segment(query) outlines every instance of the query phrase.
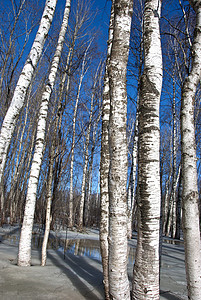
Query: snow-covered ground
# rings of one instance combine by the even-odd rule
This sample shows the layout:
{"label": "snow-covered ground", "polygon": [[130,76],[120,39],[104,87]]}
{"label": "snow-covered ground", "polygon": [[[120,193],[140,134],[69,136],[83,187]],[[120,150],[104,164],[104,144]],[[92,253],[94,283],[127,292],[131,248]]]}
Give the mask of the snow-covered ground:
{"label": "snow-covered ground", "polygon": [[[40,250],[35,247],[32,251],[32,267],[20,267],[16,266],[19,237],[19,226],[4,226],[0,231],[0,299],[4,300],[15,299],[15,300],[28,299],[68,299],[79,300],[86,299],[93,300],[104,299],[104,294],[102,280],[102,269],[99,248],[98,249],[99,231],[96,229],[88,229],[83,233],[75,231],[58,230],[51,233],[51,240],[57,241],[58,245],[48,249],[47,267],[40,267]],[[169,238],[163,245],[163,249],[161,269],[160,298],[162,300],[168,299],[173,300],[187,300],[187,295],[185,275],[184,253],[183,242],[178,242],[175,246]],[[136,243],[136,236],[129,242],[130,252],[128,270],[129,278],[132,278],[132,272]],[[34,227],[33,235],[37,236],[40,231],[38,227]],[[69,250],[65,254],[64,260],[64,248]]]}

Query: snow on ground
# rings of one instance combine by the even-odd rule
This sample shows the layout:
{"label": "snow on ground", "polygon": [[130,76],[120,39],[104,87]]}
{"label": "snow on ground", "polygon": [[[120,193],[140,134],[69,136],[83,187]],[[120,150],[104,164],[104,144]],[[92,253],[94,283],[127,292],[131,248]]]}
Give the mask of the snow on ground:
{"label": "snow on ground", "polygon": [[[99,233],[98,229],[87,229],[82,233],[75,231],[63,230],[51,231],[51,240],[59,241],[58,247],[52,247],[48,249],[48,257],[46,267],[40,267],[40,250],[35,247],[32,251],[32,267],[20,267],[16,266],[19,237],[19,227],[6,225],[0,228],[0,299],[3,300],[30,300],[35,299],[39,300],[48,299],[67,299],[80,300],[84,299],[95,300],[104,299],[102,269],[100,255],[98,247]],[[160,300],[187,300],[187,295],[185,275],[184,252],[183,243],[171,244],[172,240],[168,239],[163,245],[161,276],[160,295]],[[130,252],[128,270],[129,278],[132,279],[132,271],[134,259],[136,243],[136,235],[133,239],[129,241]],[[37,237],[41,230],[36,225],[33,231],[33,235]],[[64,258],[64,246],[70,250],[66,253]]]}

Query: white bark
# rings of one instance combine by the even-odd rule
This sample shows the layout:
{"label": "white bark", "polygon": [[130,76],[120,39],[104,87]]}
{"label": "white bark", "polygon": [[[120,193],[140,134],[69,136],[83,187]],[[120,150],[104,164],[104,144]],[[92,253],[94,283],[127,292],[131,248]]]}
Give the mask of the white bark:
{"label": "white bark", "polygon": [[173,154],[172,152],[173,158],[173,172],[172,179],[173,177],[172,190],[172,230],[171,234],[172,238],[175,238],[176,232],[176,214],[177,200],[176,196],[177,182],[177,160],[176,162],[177,156],[177,147],[176,142],[177,142],[176,123],[176,101],[175,96],[176,98],[175,91],[175,85],[174,70],[173,73],[173,102],[172,106],[173,120]]}
{"label": "white bark", "polygon": [[128,153],[126,132],[127,112],[127,93],[126,76],[130,37],[132,10],[133,1],[117,0],[114,3],[114,29],[109,68],[108,67],[109,82],[110,104],[109,133],[109,148],[110,158],[109,181],[109,256],[109,286],[111,299],[130,299],[130,291],[127,273],[127,252],[128,250],[127,239],[127,157]]}
{"label": "white bark", "polygon": [[108,137],[110,105],[109,82],[108,71],[110,61],[111,49],[113,37],[114,15],[114,0],[112,3],[110,22],[108,44],[106,66],[105,70],[104,83],[103,95],[102,114],[102,124],[101,147],[100,174],[100,211],[101,215],[100,220],[100,245],[102,261],[103,271],[103,280],[106,300],[110,299],[109,290],[109,255],[108,248],[109,220],[109,190],[108,186],[109,164],[109,144]]}
{"label": "white bark", "polygon": [[[17,207],[16,206],[15,191],[17,187],[17,180],[19,173],[20,161],[23,162],[25,154],[25,149],[24,149],[21,154],[21,149],[23,144],[23,140],[26,126],[27,125],[28,111],[28,106],[30,98],[30,93],[27,100],[26,109],[26,111],[25,118],[22,125],[22,130],[20,139],[19,144],[17,157],[16,158],[14,174],[12,180],[10,194],[9,196],[10,200],[10,213],[11,225],[12,223],[16,214],[15,209],[13,209],[13,206]],[[28,138],[28,133],[27,136],[26,141]]]}
{"label": "white bark", "polygon": [[182,196],[182,184],[181,169],[181,165],[179,166],[178,177],[178,191],[177,208],[177,215],[176,219],[177,217],[176,228],[176,233],[175,237],[176,239],[180,239],[181,223],[181,206],[182,200],[181,202]]}
{"label": "white bark", "polygon": [[[54,171],[54,167],[55,169],[55,175],[56,177],[58,165],[57,161],[59,149],[59,145],[57,145],[58,132],[59,132],[61,128],[62,110],[62,97],[63,93],[66,71],[65,74],[63,78],[62,77],[61,87],[60,91],[56,118],[54,126],[54,129],[52,141],[50,148],[49,161],[49,170],[47,183],[47,187],[46,214],[46,218],[45,229],[42,247],[41,263],[41,267],[46,265],[47,254],[47,250],[49,235],[51,222],[52,220],[51,209],[53,197],[52,192],[53,177]],[[56,181],[55,179],[54,183],[53,194],[56,185]],[[54,163],[55,159],[56,161],[54,166]],[[68,57],[69,59],[69,54]],[[54,116],[54,111],[53,114]]]}
{"label": "white bark", "polygon": [[194,99],[197,86],[200,80],[201,70],[201,1],[191,0],[193,1],[189,1],[193,7],[196,13],[196,24],[192,52],[193,57],[192,68],[189,75],[186,79],[182,88],[181,111],[181,128],[182,162],[182,184],[183,188],[182,195],[182,205],[183,209],[182,213],[183,219],[183,228],[185,251],[186,272],[188,292],[188,299],[195,300],[201,299],[201,274],[200,239],[199,216],[198,204],[199,200],[197,182],[197,165],[196,148],[195,137],[194,114]]}
{"label": "white bark", "polygon": [[45,266],[46,265],[47,253],[47,248],[49,235],[51,222],[51,214],[52,194],[52,186],[53,176],[54,156],[55,145],[56,133],[56,124],[55,126],[54,135],[51,147],[50,154],[49,170],[47,186],[47,197],[46,214],[46,218],[45,229],[42,247],[41,266]]}
{"label": "white bark", "polygon": [[141,79],[139,111],[139,149],[138,172],[139,176],[138,187],[139,191],[138,206],[138,238],[135,262],[133,274],[133,289],[132,293],[133,299],[153,299],[159,299],[159,244],[160,222],[160,203],[161,199],[160,192],[160,158],[159,154],[160,144],[159,110],[162,82],[162,59],[159,22],[161,6],[161,1],[157,0],[145,0],[143,37],[144,47],[144,71]]}
{"label": "white bark", "polygon": [[34,71],[41,55],[43,47],[47,37],[50,26],[52,22],[57,0],[46,0],[46,2],[43,14],[37,34],[28,57],[18,80],[10,106],[7,112],[2,125],[0,136],[0,182],[1,182],[5,165],[7,153],[11,138],[14,131],[16,122],[19,114],[24,104],[25,99],[27,90],[29,86],[34,73]]}
{"label": "white bark", "polygon": [[32,231],[34,216],[36,198],[37,188],[40,170],[43,154],[43,150],[45,137],[46,121],[48,109],[49,100],[54,86],[55,80],[63,46],[65,35],[67,29],[68,21],[70,10],[70,6],[71,0],[66,0],[66,2],[63,20],[60,32],[56,49],[52,63],[47,85],[44,92],[42,96],[42,100],[40,108],[39,117],[37,128],[37,132],[35,149],[31,168],[30,175],[27,192],[23,224],[21,232],[19,247],[18,260],[18,266],[29,266],[31,262],[31,243]]}

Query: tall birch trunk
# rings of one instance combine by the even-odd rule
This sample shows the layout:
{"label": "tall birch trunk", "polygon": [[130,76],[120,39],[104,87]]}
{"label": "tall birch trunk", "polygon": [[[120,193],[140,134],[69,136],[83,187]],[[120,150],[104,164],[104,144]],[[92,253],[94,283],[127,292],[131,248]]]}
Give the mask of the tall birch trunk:
{"label": "tall birch trunk", "polygon": [[173,73],[173,101],[172,105],[173,121],[173,143],[172,141],[173,147],[173,154],[172,152],[173,158],[173,170],[172,181],[173,179],[172,188],[172,229],[171,234],[172,238],[175,238],[176,232],[176,217],[177,199],[176,195],[177,185],[177,148],[176,144],[177,140],[176,125],[176,101],[175,96],[176,98],[175,91],[175,83],[174,70]]}
{"label": "tall birch trunk", "polygon": [[[41,263],[41,267],[46,265],[47,253],[47,249],[50,230],[51,223],[52,219],[51,211],[53,198],[52,191],[53,180],[54,170],[55,172],[55,177],[57,176],[58,164],[57,160],[58,160],[59,155],[58,154],[59,150],[59,146],[57,142],[58,140],[58,132],[60,132],[61,123],[62,115],[64,110],[65,104],[62,108],[62,98],[65,80],[64,79],[65,74],[62,79],[61,86],[61,88],[59,92],[59,97],[57,113],[55,122],[53,135],[52,142],[50,147],[49,162],[49,170],[47,184],[47,193],[46,208],[46,212],[45,229],[42,247]],[[53,194],[57,184],[56,185],[57,180],[55,179],[54,183]],[[67,64],[68,66],[68,62],[69,54],[67,60]],[[54,160],[55,162],[55,169],[54,166]]]}
{"label": "tall birch trunk", "polygon": [[130,299],[130,291],[127,273],[127,256],[128,252],[127,235],[127,155],[128,155],[126,129],[127,117],[127,87],[126,76],[130,37],[133,1],[117,0],[114,3],[114,28],[111,52],[110,61],[108,70],[109,82],[110,104],[109,131],[109,150],[110,156],[109,179],[108,185],[109,189],[109,235],[108,239],[109,243],[109,290],[111,299]]}
{"label": "tall birch trunk", "polygon": [[70,9],[71,0],[66,0],[66,2],[63,20],[60,32],[56,49],[52,63],[50,73],[48,79],[48,83],[42,96],[42,100],[40,108],[37,130],[36,142],[34,154],[31,168],[26,200],[25,210],[23,224],[21,232],[19,247],[18,260],[18,266],[30,266],[31,260],[31,241],[35,207],[36,199],[37,188],[40,170],[41,165],[42,161],[44,144],[45,137],[46,121],[47,117],[49,100],[53,89],[56,77],[58,67],[63,47],[65,35],[67,28]]}
{"label": "tall birch trunk", "polygon": [[[64,82],[65,84],[67,73],[68,75],[66,87],[66,95],[68,95],[70,87],[70,75],[69,75],[71,71],[73,55],[74,51],[74,46],[75,38],[73,40],[72,46],[70,47],[68,55],[67,60],[65,71],[65,72],[62,79],[61,86],[60,94],[59,99],[59,107],[58,111],[60,111],[61,116],[62,114],[60,121],[60,126],[58,127],[61,127],[61,122],[63,114],[66,104],[66,102],[65,101],[65,105],[62,106],[62,99],[64,88]],[[62,128],[58,129],[61,130],[61,129]],[[72,228],[72,223],[71,226]],[[75,37],[75,35],[73,36]]]}
{"label": "tall birch trunk", "polygon": [[173,71],[173,92],[172,113],[173,118],[172,123],[172,146],[171,157],[172,165],[171,163],[172,179],[172,185],[170,198],[169,203],[169,208],[167,222],[167,227],[166,236],[170,236],[170,233],[172,238],[175,238],[176,230],[176,212],[177,202],[176,193],[178,180],[177,179],[177,147],[176,143],[177,139],[176,127],[177,129],[176,122],[176,107],[175,96],[176,98],[175,91],[175,68]]}
{"label": "tall birch trunk", "polygon": [[188,295],[188,299],[195,300],[201,299],[201,273],[200,238],[199,215],[198,205],[199,201],[197,181],[197,162],[195,137],[194,114],[194,100],[197,86],[200,80],[201,70],[201,0],[192,0],[188,2],[193,6],[196,13],[196,24],[194,34],[194,39],[192,49],[192,68],[189,75],[186,79],[182,88],[181,107],[181,141],[182,163],[182,188],[183,186],[182,195],[182,206],[183,228],[185,252],[186,275],[187,279]]}
{"label": "tall birch trunk", "polygon": [[170,187],[170,183],[172,171],[172,162],[170,165],[170,169],[168,178],[165,185],[165,191],[164,200],[162,204],[162,208],[163,212],[162,211],[163,223],[163,234],[167,235],[168,236],[167,230],[168,226],[170,209],[169,206],[170,198],[169,200],[170,194],[170,190],[169,192]]}
{"label": "tall birch trunk", "polygon": [[135,205],[135,195],[136,177],[137,164],[138,154],[138,126],[139,100],[137,100],[137,109],[136,114],[135,129],[135,133],[133,146],[132,157],[132,165],[131,184],[131,193],[130,197],[128,196],[129,201],[128,202],[128,237],[130,240],[132,236],[133,224],[133,220]]}
{"label": "tall birch trunk", "polygon": [[106,300],[110,300],[109,287],[109,252],[108,248],[109,222],[109,189],[108,185],[109,167],[109,143],[108,139],[109,135],[109,126],[110,104],[109,81],[108,70],[110,62],[111,49],[112,45],[114,25],[114,1],[112,1],[111,13],[109,30],[108,47],[107,52],[107,56],[104,80],[103,98],[102,111],[102,124],[101,147],[100,174],[100,228],[100,245],[102,261],[103,270],[105,297]]}
{"label": "tall birch trunk", "polygon": [[75,142],[76,130],[76,122],[77,112],[81,89],[83,80],[87,70],[86,69],[86,60],[87,54],[90,44],[89,44],[84,54],[84,58],[83,58],[81,71],[78,88],[76,98],[73,116],[73,124],[72,137],[71,154],[70,173],[70,189],[69,210],[68,227],[70,227],[70,229],[73,225],[73,179],[74,159]]}
{"label": "tall birch trunk", "polygon": [[[50,149],[49,169],[47,184],[47,198],[46,203],[47,201],[46,208],[46,216],[45,229],[42,247],[41,264],[41,266],[45,266],[46,265],[47,253],[47,248],[49,235],[51,222],[51,213],[52,195],[52,191],[53,173],[54,161],[56,137],[57,133],[57,124],[55,124],[53,140]],[[58,116],[56,122],[57,123],[58,121]]]}
{"label": "tall birch trunk", "polygon": [[36,67],[42,52],[43,47],[47,37],[49,29],[51,25],[54,13],[56,6],[57,0],[46,0],[45,6],[38,31],[30,52],[17,83],[11,103],[3,122],[0,135],[0,182],[1,182],[4,170],[8,148],[13,134],[18,116],[24,104],[27,91],[34,73]]}
{"label": "tall birch trunk", "polygon": [[[25,167],[21,176],[24,180],[25,181],[21,182],[20,199],[19,199],[17,205],[18,205],[19,217],[21,223],[23,219],[23,210],[25,197],[27,186],[27,184],[26,184],[28,180],[30,167],[31,167],[32,155],[34,148],[34,144],[36,133],[36,126],[33,121],[34,126],[33,127],[31,139],[26,156],[26,162]],[[16,197],[17,198],[18,200],[18,197]],[[36,121],[36,118],[35,119]]]}
{"label": "tall birch trunk", "polygon": [[[140,41],[139,50],[139,56],[138,77],[137,95],[136,112],[136,118],[135,122],[134,139],[132,153],[132,164],[131,173],[132,171],[131,178],[131,192],[130,199],[128,202],[128,238],[132,237],[133,224],[135,211],[136,209],[136,203],[135,199],[136,191],[135,185],[136,187],[136,181],[138,157],[138,137],[139,117],[139,99],[140,79],[142,74],[143,62],[143,31],[142,34]],[[143,26],[143,15],[140,22],[141,26],[141,30]],[[141,10],[142,8],[142,2],[140,1]]]}
{"label": "tall birch trunk", "polygon": [[178,191],[177,207],[176,210],[176,232],[175,237],[176,239],[180,239],[181,223],[181,212],[182,196],[182,186],[181,165],[179,167],[179,174]]}
{"label": "tall birch trunk", "polygon": [[[14,174],[12,180],[11,188],[9,196],[10,200],[10,217],[11,223],[12,225],[15,215],[15,209],[12,207],[16,207],[16,203],[15,192],[17,188],[17,181],[19,174],[20,169],[20,165],[23,163],[25,154],[25,147],[22,152],[21,154],[21,150],[23,143],[23,139],[26,125],[27,125],[28,107],[28,100],[26,110],[25,119],[23,122],[23,126],[19,143],[19,147],[17,157],[16,156],[15,169]],[[27,141],[28,139],[28,133],[26,139]],[[25,145],[27,144],[25,143],[24,143]],[[28,99],[29,101],[29,98]]]}
{"label": "tall birch trunk", "polygon": [[162,65],[161,42],[160,37],[159,22],[161,7],[161,1],[157,0],[145,0],[143,37],[144,47],[144,71],[141,79],[139,111],[139,152],[138,169],[139,179],[138,186],[139,190],[138,219],[138,237],[135,262],[133,273],[133,288],[132,293],[133,299],[159,299],[159,246],[160,224],[160,203],[161,199],[160,190],[160,158],[159,154],[160,144],[159,109],[162,84]]}
{"label": "tall birch trunk", "polygon": [[[41,266],[45,266],[47,257],[47,249],[50,230],[52,219],[51,208],[52,210],[52,203],[54,200],[55,192],[57,188],[58,182],[59,180],[57,176],[57,170],[59,169],[58,162],[59,152],[60,148],[57,142],[58,136],[61,130],[61,126],[62,118],[65,108],[66,104],[62,105],[63,94],[65,85],[66,77],[70,72],[72,61],[72,48],[70,48],[67,58],[65,71],[63,76],[61,80],[61,83],[59,91],[59,96],[57,113],[54,127],[54,131],[53,138],[50,150],[49,169],[48,179],[47,186],[47,193],[46,216],[45,229],[42,247]],[[66,92],[68,96],[70,84],[70,76],[68,75],[66,87]],[[54,170],[53,166],[55,161],[55,177],[53,181]],[[52,184],[54,180],[53,194],[52,191]]]}
{"label": "tall birch trunk", "polygon": [[87,180],[87,172],[89,157],[89,146],[91,129],[92,123],[92,119],[94,106],[95,88],[97,83],[97,79],[99,70],[100,64],[99,65],[96,72],[94,80],[93,91],[91,97],[91,105],[89,119],[89,123],[86,136],[85,147],[84,163],[83,172],[82,184],[81,191],[81,197],[80,201],[79,210],[78,224],[79,230],[82,230],[84,219],[83,221],[84,213],[84,209],[85,195]]}

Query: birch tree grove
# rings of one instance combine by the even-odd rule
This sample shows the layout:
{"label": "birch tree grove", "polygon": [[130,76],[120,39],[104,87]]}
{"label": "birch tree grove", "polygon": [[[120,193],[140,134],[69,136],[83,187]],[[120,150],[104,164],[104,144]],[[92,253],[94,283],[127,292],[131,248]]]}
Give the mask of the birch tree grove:
{"label": "birch tree grove", "polygon": [[57,0],[46,0],[45,6],[43,14],[41,20],[40,25],[30,52],[27,59],[19,78],[17,83],[11,103],[9,108],[4,119],[1,129],[0,138],[0,182],[1,182],[6,160],[7,153],[8,149],[15,127],[16,122],[19,114],[24,104],[27,91],[34,73],[34,71],[42,53],[43,47],[47,37],[53,18],[54,13],[56,6]]}
{"label": "birch tree grove", "polygon": [[127,273],[127,254],[128,250],[127,241],[127,156],[128,152],[127,145],[126,129],[127,115],[127,93],[126,76],[130,37],[133,1],[116,0],[114,3],[114,28],[111,52],[108,71],[109,81],[110,105],[109,130],[109,148],[110,158],[109,179],[108,183],[109,191],[109,235],[108,239],[109,243],[109,290],[111,299],[130,299],[130,291]]}
{"label": "birch tree grove", "polygon": [[182,177],[183,181],[182,183],[183,191],[182,195],[183,213],[183,229],[185,249],[185,254],[186,272],[188,291],[188,299],[195,300],[201,299],[201,273],[200,238],[199,215],[198,202],[199,204],[197,180],[197,164],[194,119],[194,99],[198,83],[199,83],[201,74],[201,1],[191,0],[193,1],[189,1],[196,13],[196,24],[194,34],[194,39],[192,47],[193,59],[192,64],[192,68],[189,75],[186,79],[182,88],[181,109],[181,129],[182,161]]}
{"label": "birch tree grove", "polygon": [[160,137],[159,122],[159,108],[162,84],[162,63],[161,44],[159,26],[159,22],[161,5],[161,1],[155,0],[145,0],[144,13],[143,41],[144,53],[144,71],[141,78],[139,108],[139,143],[138,178],[139,199],[138,200],[138,237],[135,263],[133,273],[133,289],[132,291],[133,299],[159,299],[159,255],[160,201],[160,173],[159,150]]}
{"label": "birch tree grove", "polygon": [[39,114],[39,118],[38,122],[35,149],[31,168],[26,200],[24,218],[21,233],[19,246],[18,261],[18,266],[29,266],[31,262],[31,241],[32,231],[34,216],[36,197],[37,188],[39,176],[40,169],[42,161],[44,144],[46,123],[47,114],[48,110],[48,106],[50,98],[54,85],[55,81],[64,41],[65,35],[67,28],[70,9],[71,0],[66,0],[66,3],[64,13],[63,20],[60,32],[56,49],[52,63],[47,85],[43,94]]}
{"label": "birch tree grove", "polygon": [[[41,272],[49,272],[42,266],[56,264],[51,268],[67,267],[67,284],[73,295],[75,286],[81,298],[115,300],[157,300],[161,298],[201,300],[201,78],[201,0],[114,0],[108,1],[72,0],[3,0],[0,7],[0,217],[0,250],[19,245],[16,263],[21,272],[34,263],[36,247],[41,260]],[[80,238],[84,240],[85,250],[81,246]],[[62,293],[59,289],[55,294],[55,299]],[[63,282],[56,280],[55,284]]]}

